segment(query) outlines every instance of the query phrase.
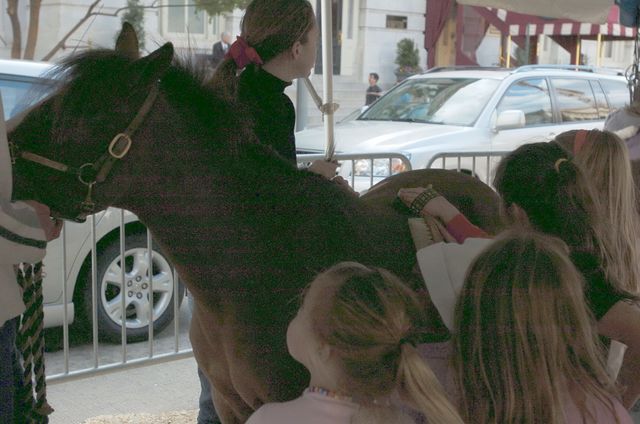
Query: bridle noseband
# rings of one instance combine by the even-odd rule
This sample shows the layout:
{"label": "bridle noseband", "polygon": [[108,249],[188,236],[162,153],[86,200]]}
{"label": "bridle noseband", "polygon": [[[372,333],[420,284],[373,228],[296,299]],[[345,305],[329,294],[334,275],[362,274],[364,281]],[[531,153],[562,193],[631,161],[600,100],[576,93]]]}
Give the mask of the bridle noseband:
{"label": "bridle noseband", "polygon": [[95,212],[96,205],[93,199],[94,192],[93,188],[96,183],[101,183],[105,181],[115,163],[126,156],[132,144],[132,136],[142,123],[151,109],[159,93],[158,84],[154,84],[145,101],[134,118],[125,130],[113,137],[105,153],[92,163],[86,163],[78,167],[72,167],[31,152],[20,150],[18,146],[9,141],[9,146],[12,164],[15,164],[16,160],[21,159],[39,164],[57,171],[75,176],[81,184],[87,187],[87,193],[84,199],[78,204],[79,212],[74,218],[63,217],[76,222],[84,222],[87,216]]}

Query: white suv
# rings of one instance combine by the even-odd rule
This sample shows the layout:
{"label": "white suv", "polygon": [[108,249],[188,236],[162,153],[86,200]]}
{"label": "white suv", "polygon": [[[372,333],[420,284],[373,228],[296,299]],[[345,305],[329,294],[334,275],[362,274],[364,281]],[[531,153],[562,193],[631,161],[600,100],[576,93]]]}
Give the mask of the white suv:
{"label": "white suv", "polygon": [[[94,215],[97,265],[97,312],[99,333],[104,340],[119,341],[121,336],[121,294],[125,296],[127,339],[131,341],[144,340],[148,334],[150,298],[153,297],[153,318],[155,331],[160,331],[172,321],[174,313],[173,300],[177,294],[179,306],[184,296],[184,287],[179,283],[175,291],[173,268],[161,251],[154,247],[151,258],[153,266],[149,266],[149,256],[147,250],[147,231],[134,214],[112,208]],[[64,240],[60,238],[49,243],[44,263],[43,295],[44,299],[44,326],[48,327],[62,326],[66,304],[70,323],[79,317],[82,325],[91,321],[92,293],[91,258],[93,249],[90,220],[83,224],[65,222]],[[5,113],[5,119],[9,119],[47,94],[53,85],[48,73],[54,68],[52,64],[14,60],[0,60],[0,87]],[[121,222],[125,229],[125,283],[121,283],[120,237]],[[148,276],[151,267],[153,278],[153,296],[150,295]],[[63,296],[63,282],[66,283],[66,300]]]}
{"label": "white suv", "polygon": [[[420,75],[413,76],[389,91],[355,119],[338,123],[335,128],[336,152],[360,154],[391,152],[403,154],[410,160],[413,170],[428,167],[436,155],[441,153],[510,151],[527,142],[547,140],[564,131],[581,128],[602,128],[607,114],[629,102],[629,95],[626,81],[618,72],[581,67],[577,70],[567,67],[547,65],[530,65],[510,70],[499,68],[436,68]],[[296,133],[296,144],[299,155],[323,152],[325,141],[323,128],[313,128]],[[354,176],[366,176],[373,173],[375,177],[386,177],[389,172],[388,160],[382,159],[371,170],[370,161],[355,162]],[[400,172],[404,165],[398,160],[392,168]],[[489,177],[476,168],[475,173],[484,180]],[[458,167],[451,161],[447,168]]]}

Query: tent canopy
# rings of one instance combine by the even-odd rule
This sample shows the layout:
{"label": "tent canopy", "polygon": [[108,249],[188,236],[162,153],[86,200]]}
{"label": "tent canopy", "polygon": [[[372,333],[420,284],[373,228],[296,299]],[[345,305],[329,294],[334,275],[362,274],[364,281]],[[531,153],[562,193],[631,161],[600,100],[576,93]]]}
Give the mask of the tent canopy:
{"label": "tent canopy", "polygon": [[497,8],[513,11],[529,15],[545,16],[551,18],[569,19],[580,22],[586,22],[602,24],[606,22],[611,8],[615,0],[459,0],[458,3],[468,5]]}
{"label": "tent canopy", "polygon": [[584,38],[594,37],[598,34],[620,38],[635,38],[634,28],[624,26],[620,24],[620,12],[618,6],[611,6],[605,23],[597,24],[566,19],[555,19],[523,14],[502,9],[475,7],[476,11],[486,18],[493,17],[490,22],[504,33],[513,36],[522,36],[529,35],[533,36],[537,35],[560,36],[579,35]]}

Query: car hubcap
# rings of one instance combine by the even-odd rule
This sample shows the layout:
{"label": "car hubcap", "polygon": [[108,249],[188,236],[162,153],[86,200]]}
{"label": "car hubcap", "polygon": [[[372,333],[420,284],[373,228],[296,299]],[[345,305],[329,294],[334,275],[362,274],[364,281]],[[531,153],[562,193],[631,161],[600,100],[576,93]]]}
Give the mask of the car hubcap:
{"label": "car hubcap", "polygon": [[124,286],[122,282],[122,265],[119,257],[115,258],[108,267],[102,281],[101,300],[103,308],[110,319],[118,325],[122,325],[122,295],[124,294],[125,315],[127,328],[140,328],[149,325],[150,309],[150,298],[153,298],[153,321],[157,319],[163,314],[170,304],[174,289],[172,268],[163,256],[154,251],[152,255],[152,283],[149,282],[149,256],[146,248],[136,248],[125,251],[124,272]]}

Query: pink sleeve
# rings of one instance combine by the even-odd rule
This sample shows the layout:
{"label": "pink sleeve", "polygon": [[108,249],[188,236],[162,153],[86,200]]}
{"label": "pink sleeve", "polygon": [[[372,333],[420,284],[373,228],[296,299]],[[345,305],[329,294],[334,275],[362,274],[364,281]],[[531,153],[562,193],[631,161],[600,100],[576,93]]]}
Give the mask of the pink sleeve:
{"label": "pink sleeve", "polygon": [[458,214],[446,224],[446,230],[455,238],[458,243],[463,243],[468,238],[491,238],[485,231],[474,225],[462,214]]}

